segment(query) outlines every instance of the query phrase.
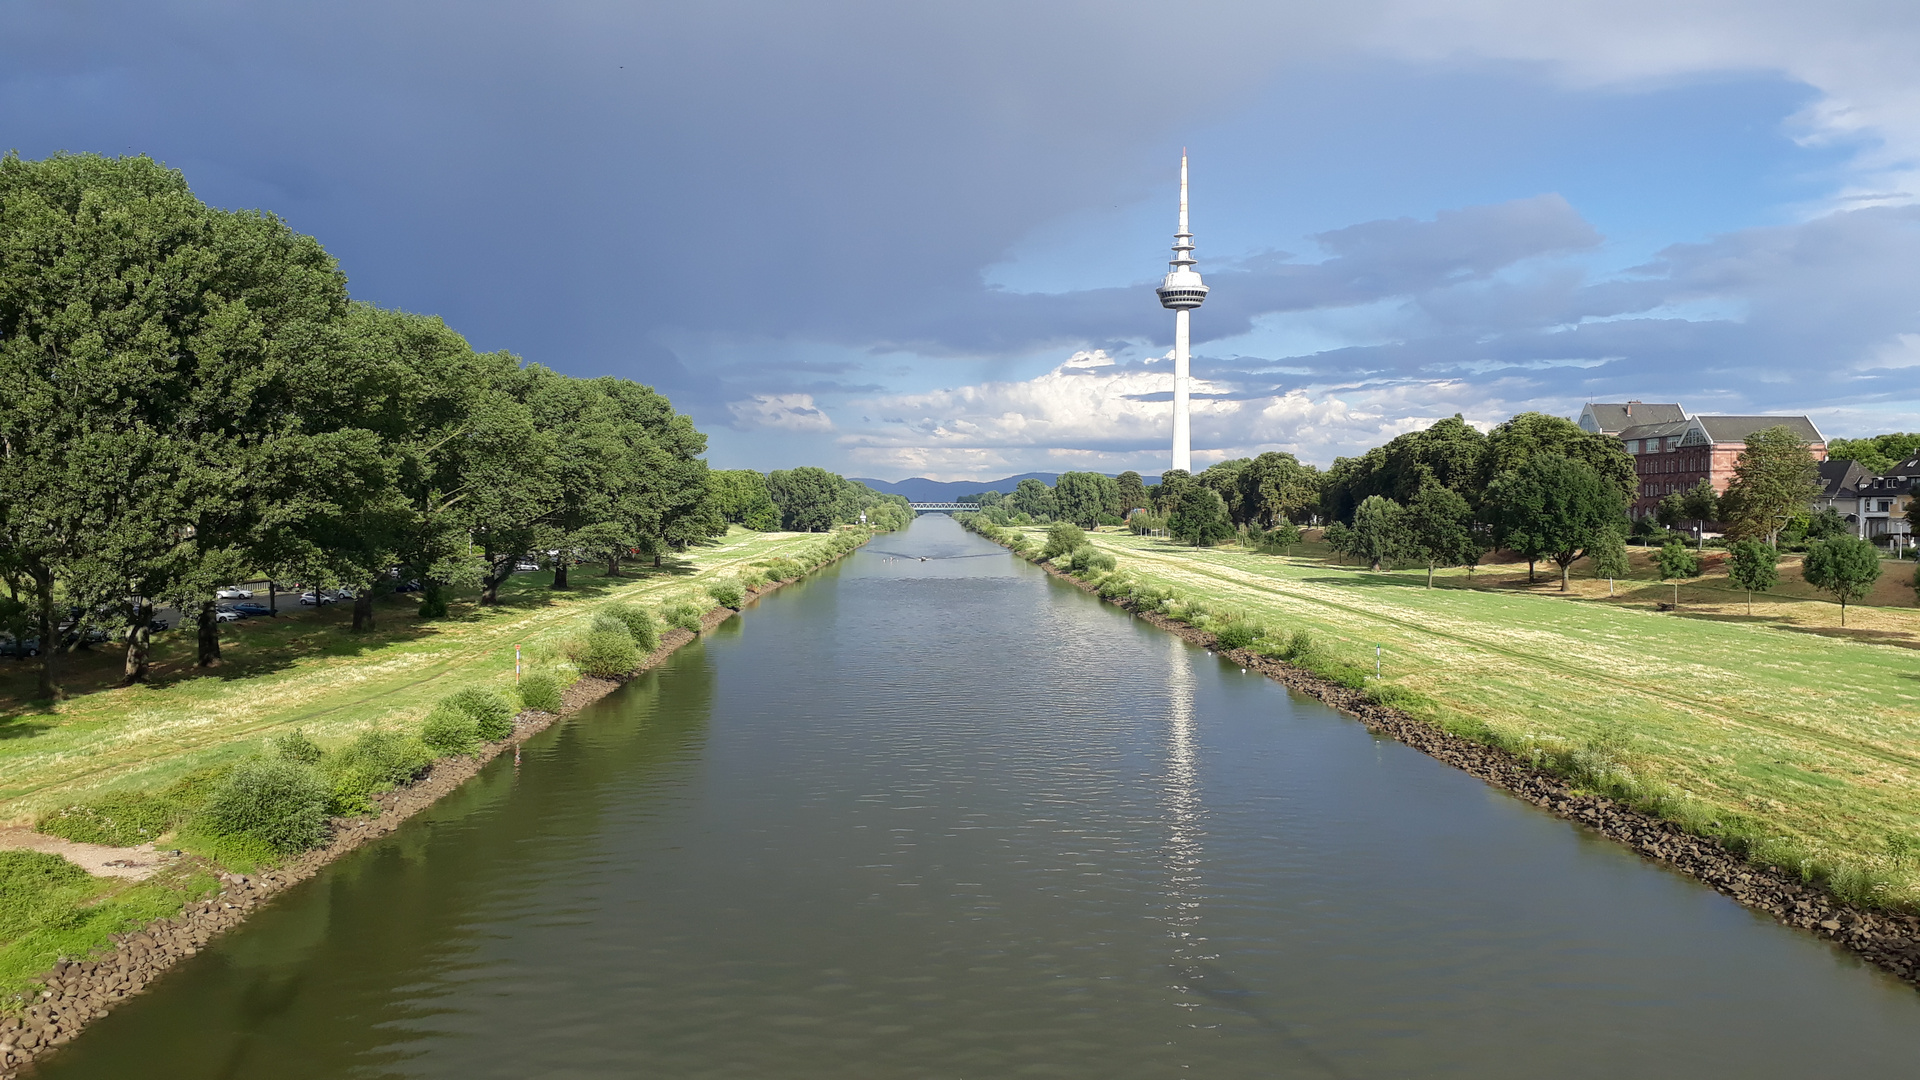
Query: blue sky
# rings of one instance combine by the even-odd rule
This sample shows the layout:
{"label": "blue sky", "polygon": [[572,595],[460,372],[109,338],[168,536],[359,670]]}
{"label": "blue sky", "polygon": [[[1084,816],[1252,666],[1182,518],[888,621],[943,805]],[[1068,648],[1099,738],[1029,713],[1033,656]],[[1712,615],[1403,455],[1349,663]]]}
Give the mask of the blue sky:
{"label": "blue sky", "polygon": [[1164,469],[1171,321],[1150,292],[1168,258],[1179,150],[1193,153],[1194,231],[1213,295],[1194,318],[1198,463],[1279,448],[1323,464],[1455,411],[1487,424],[1529,407],[1571,415],[1585,400],[1677,400],[1696,411],[1808,412],[1832,436],[1918,428],[1920,349],[1919,8],[1880,2],[1464,2],[815,4],[349,3],[313,4],[22,2],[0,9],[0,126],[7,146],[33,158],[59,149],[148,153],[181,169],[209,203],[276,211],[339,257],[359,299],[443,316],[473,341],[580,375],[619,374],[657,385],[710,431],[715,465],[773,468],[816,462],[857,476],[981,478],[1038,468]]}

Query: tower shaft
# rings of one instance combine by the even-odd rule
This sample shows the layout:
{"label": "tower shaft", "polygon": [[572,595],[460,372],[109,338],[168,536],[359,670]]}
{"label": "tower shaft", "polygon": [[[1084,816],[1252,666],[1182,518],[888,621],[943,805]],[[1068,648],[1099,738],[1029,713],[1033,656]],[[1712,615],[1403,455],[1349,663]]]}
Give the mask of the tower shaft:
{"label": "tower shaft", "polygon": [[1194,268],[1192,234],[1189,229],[1187,159],[1183,151],[1181,167],[1178,229],[1173,247],[1174,257],[1170,262],[1171,269],[1157,291],[1163,307],[1175,311],[1172,468],[1191,472],[1190,389],[1190,359],[1189,346],[1190,312],[1204,303],[1208,289]]}

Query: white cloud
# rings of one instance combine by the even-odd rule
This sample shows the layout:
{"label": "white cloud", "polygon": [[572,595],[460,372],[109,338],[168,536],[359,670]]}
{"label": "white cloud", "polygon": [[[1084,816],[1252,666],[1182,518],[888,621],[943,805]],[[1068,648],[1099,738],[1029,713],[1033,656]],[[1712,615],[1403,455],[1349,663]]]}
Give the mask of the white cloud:
{"label": "white cloud", "polygon": [[734,418],[734,426],[743,429],[765,428],[799,432],[823,432],[836,430],[832,420],[817,406],[811,394],[795,393],[791,394],[756,395],[744,400],[729,402],[727,406]]}

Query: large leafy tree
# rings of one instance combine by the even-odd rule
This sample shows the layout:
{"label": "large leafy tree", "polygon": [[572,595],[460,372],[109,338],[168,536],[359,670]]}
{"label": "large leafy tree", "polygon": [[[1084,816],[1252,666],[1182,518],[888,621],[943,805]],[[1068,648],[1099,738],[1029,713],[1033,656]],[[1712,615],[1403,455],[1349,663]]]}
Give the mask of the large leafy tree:
{"label": "large leafy tree", "polygon": [[835,503],[839,493],[839,477],[819,467],[804,466],[789,470],[777,470],[768,474],[768,487],[774,502],[780,507],[784,528],[795,531],[824,531],[832,525]]}
{"label": "large leafy tree", "polygon": [[1695,522],[1697,546],[1704,549],[1704,535],[1707,522],[1717,520],[1720,513],[1720,499],[1711,481],[1702,477],[1681,496],[1681,510],[1685,517]]}
{"label": "large leafy tree", "polygon": [[1479,485],[1484,491],[1498,478],[1514,471],[1536,455],[1553,455],[1584,464],[1619,492],[1623,501],[1632,499],[1639,485],[1634,461],[1618,438],[1585,431],[1570,420],[1535,412],[1522,413],[1495,427],[1486,438],[1485,449],[1479,464]]}
{"label": "large leafy tree", "polygon": [[1406,509],[1397,502],[1383,495],[1370,495],[1355,508],[1353,524],[1345,534],[1346,553],[1365,561],[1371,570],[1380,571],[1386,562],[1396,560],[1410,553],[1410,535]]}
{"label": "large leafy tree", "polygon": [[1458,415],[1441,420],[1425,430],[1403,434],[1357,458],[1338,458],[1320,483],[1321,510],[1328,521],[1351,522],[1357,506],[1369,496],[1382,495],[1401,503],[1409,501],[1430,478],[1475,502],[1483,485],[1481,466],[1488,438]]}
{"label": "large leafy tree", "polygon": [[1882,572],[1878,551],[1871,542],[1856,537],[1846,536],[1820,541],[1811,546],[1803,559],[1802,576],[1807,583],[1835,597],[1841,606],[1841,625],[1845,627],[1846,607],[1850,602],[1865,597]]}
{"label": "large leafy tree", "polygon": [[1053,490],[1037,479],[1029,478],[1020,481],[1013,493],[1008,496],[1005,504],[1010,512],[1027,514],[1034,519],[1050,520],[1058,516],[1058,504]]}
{"label": "large leafy tree", "polygon": [[1625,497],[1620,487],[1584,461],[1545,451],[1526,458],[1518,467],[1500,475],[1488,488],[1486,499],[1496,543],[1528,558],[1530,583],[1536,560],[1549,558],[1561,568],[1561,591],[1568,590],[1570,566],[1604,540],[1606,533],[1624,521]]}
{"label": "large leafy tree", "polygon": [[1320,502],[1322,478],[1315,466],[1300,463],[1291,453],[1267,452],[1252,459],[1239,471],[1237,479],[1241,506],[1248,522],[1268,527],[1295,520]]}
{"label": "large leafy tree", "polygon": [[727,523],[740,525],[748,529],[765,532],[780,529],[779,507],[774,504],[764,475],[752,470],[714,470],[709,475],[710,489],[718,511]]}
{"label": "large leafy tree", "polygon": [[[181,175],[148,159],[66,155],[28,163],[11,154],[0,161],[0,444],[10,460],[0,497],[36,592],[41,638],[54,640],[53,584],[59,576],[82,606],[118,605],[128,618],[126,680],[143,682],[148,672],[148,623],[155,599],[172,599],[209,616],[216,580],[244,565],[257,536],[274,450],[298,428],[291,392],[303,370],[326,357],[331,328],[346,308],[345,280],[320,246],[269,215],[216,211],[195,199]],[[43,650],[42,692],[54,692],[50,648]]]}
{"label": "large leafy tree", "polygon": [[1474,513],[1463,496],[1436,480],[1421,487],[1404,511],[1405,546],[1411,556],[1427,565],[1427,587],[1432,588],[1435,569],[1441,565],[1462,565],[1476,560],[1481,551],[1474,529]]}
{"label": "large leafy tree", "polygon": [[1886,473],[1899,463],[1920,453],[1920,433],[1891,433],[1857,439],[1832,439],[1827,444],[1827,458],[1834,460],[1850,460],[1856,462],[1877,475]]}
{"label": "large leafy tree", "polygon": [[1769,545],[1776,545],[1780,531],[1796,516],[1806,513],[1821,490],[1817,464],[1809,444],[1784,425],[1776,425],[1750,434],[1724,497],[1721,514],[1728,524],[1730,534],[1738,538],[1766,538]]}
{"label": "large leafy tree", "polygon": [[1121,473],[1116,479],[1120,515],[1125,517],[1131,510],[1150,507],[1151,503],[1140,473],[1130,470]]}
{"label": "large leafy tree", "polygon": [[1213,545],[1233,535],[1226,504],[1217,491],[1212,488],[1189,480],[1180,487],[1177,502],[1173,504],[1168,515],[1167,529],[1171,538],[1196,546]]}
{"label": "large leafy tree", "polygon": [[1119,485],[1113,478],[1094,472],[1064,472],[1057,478],[1054,491],[1058,517],[1062,520],[1073,522],[1085,528],[1093,528],[1103,516],[1119,517],[1120,509]]}

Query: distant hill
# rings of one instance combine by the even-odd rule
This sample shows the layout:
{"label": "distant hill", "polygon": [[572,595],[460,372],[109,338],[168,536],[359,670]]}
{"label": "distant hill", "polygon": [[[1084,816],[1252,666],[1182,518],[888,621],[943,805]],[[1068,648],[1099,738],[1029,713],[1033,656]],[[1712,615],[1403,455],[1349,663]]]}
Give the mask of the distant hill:
{"label": "distant hill", "polygon": [[994,490],[1010,494],[1023,479],[1035,479],[1052,487],[1060,474],[1045,472],[1029,472],[1008,477],[1001,480],[944,482],[918,477],[893,482],[857,477],[850,478],[884,494],[899,494],[914,502],[955,502],[960,496]]}

